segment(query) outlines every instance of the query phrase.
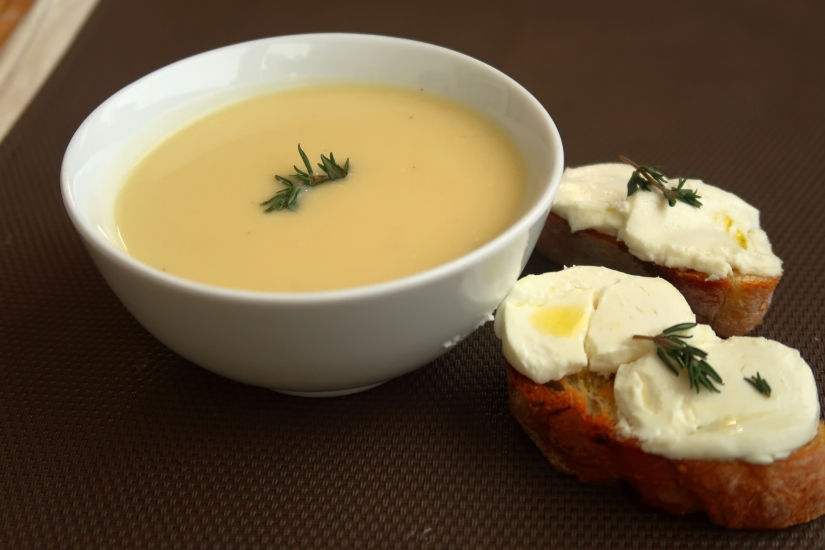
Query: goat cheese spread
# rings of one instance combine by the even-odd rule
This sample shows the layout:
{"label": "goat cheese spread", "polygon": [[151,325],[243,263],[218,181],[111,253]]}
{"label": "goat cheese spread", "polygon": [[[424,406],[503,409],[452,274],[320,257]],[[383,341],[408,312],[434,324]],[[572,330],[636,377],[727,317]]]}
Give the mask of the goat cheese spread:
{"label": "goat cheese spread", "polygon": [[[606,163],[566,169],[551,211],[566,219],[573,232],[590,228],[615,237],[627,245],[630,253],[639,259],[674,268],[691,269],[707,273],[712,277],[722,279],[733,273],[774,277],[782,274],[782,262],[773,252],[766,233],[760,228],[759,211],[734,194],[697,180],[688,179],[684,187],[696,190],[703,205],[700,209],[678,201],[672,208],[659,191],[638,191],[627,198],[627,184],[635,168],[621,163]],[[669,186],[675,186],[677,182],[671,181]]]}

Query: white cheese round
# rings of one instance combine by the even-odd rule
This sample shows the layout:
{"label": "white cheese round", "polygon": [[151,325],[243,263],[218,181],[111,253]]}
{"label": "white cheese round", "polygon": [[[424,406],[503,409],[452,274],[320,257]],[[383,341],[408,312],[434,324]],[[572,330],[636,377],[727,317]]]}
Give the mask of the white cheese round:
{"label": "white cheese round", "polygon": [[[671,267],[702,271],[715,278],[725,278],[733,272],[771,277],[782,275],[782,262],[772,251],[767,235],[760,227],[759,211],[735,195],[697,180],[687,180],[684,187],[697,190],[703,207],[697,208],[681,202],[672,207],[658,190],[647,192],[640,190],[627,198],[627,183],[634,170],[631,166],[620,163],[607,163],[566,169],[552,210],[567,220],[572,230],[593,229],[616,237],[627,245],[630,253],[640,259]],[[668,187],[676,186],[678,181],[670,181]]]}
{"label": "white cheese round", "polygon": [[[618,429],[626,435],[638,438],[644,451],[674,459],[705,459],[720,460],[741,459],[754,463],[768,463],[788,456],[816,436],[820,412],[818,395],[812,371],[796,350],[764,338],[735,337],[724,340],[715,337],[709,327],[700,324],[689,343],[708,352],[707,361],[725,381],[718,392],[691,389],[685,371],[676,377],[653,352],[619,368],[615,378],[614,391],[619,413]],[[771,386],[770,398],[763,395],[744,379],[754,377],[758,373]]]}
{"label": "white cheese round", "polygon": [[653,349],[651,342],[632,339],[633,334],[654,335],[675,324],[694,321],[695,317],[684,298],[672,285],[661,279],[633,276],[600,267],[579,266],[558,272],[526,277],[517,282],[496,313],[495,330],[502,343],[504,356],[515,369],[539,384],[561,379],[586,367],[598,372],[611,373],[622,363],[634,360]]}
{"label": "white cheese round", "polygon": [[609,163],[584,166],[577,168],[568,168],[564,171],[559,189],[553,203],[552,211],[566,219],[574,232],[585,229],[593,229],[615,237],[624,226],[630,206],[627,202],[627,183],[633,171],[631,166],[620,163]]}
{"label": "white cheese round", "polygon": [[592,316],[585,345],[591,371],[606,373],[616,372],[619,365],[632,361],[651,351],[653,347],[650,341],[633,339],[633,335],[657,335],[670,326],[687,322],[695,322],[695,316],[681,293],[668,282],[662,279],[626,275],[617,283],[604,288],[599,297],[595,311]]}

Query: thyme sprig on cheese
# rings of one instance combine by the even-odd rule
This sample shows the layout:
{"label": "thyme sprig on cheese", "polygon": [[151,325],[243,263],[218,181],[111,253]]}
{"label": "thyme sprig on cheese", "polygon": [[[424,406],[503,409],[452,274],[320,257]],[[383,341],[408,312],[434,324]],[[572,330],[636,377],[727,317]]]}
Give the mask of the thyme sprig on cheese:
{"label": "thyme sprig on cheese", "polygon": [[275,174],[275,179],[286,186],[265,202],[260,203],[260,207],[269,205],[265,212],[279,211],[285,208],[295,210],[297,201],[302,187],[314,187],[328,181],[332,181],[345,178],[349,172],[349,157],[341,167],[335,160],[332,152],[328,157],[321,155],[321,162],[317,165],[324,173],[315,173],[311,164],[306,154],[298,143],[298,150],[307,171],[300,170],[297,166],[293,166],[296,172],[288,177],[298,180],[296,182]]}
{"label": "thyme sprig on cheese", "polygon": [[767,397],[770,397],[772,391],[770,386],[766,380],[762,378],[759,372],[757,371],[756,375],[749,378],[745,377],[744,380],[753,386],[759,392]]}
{"label": "thyme sprig on cheese", "polygon": [[698,394],[702,387],[718,393],[719,391],[715,384],[724,385],[722,379],[712,366],[705,361],[707,353],[701,349],[691,346],[684,341],[692,336],[678,333],[697,327],[697,323],[682,323],[667,328],[660,334],[656,336],[634,335],[633,338],[653,341],[656,346],[656,354],[670,371],[679,376],[681,369],[686,369],[691,388],[695,388]]}
{"label": "thyme sprig on cheese", "polygon": [[678,200],[696,208],[701,208],[700,197],[695,190],[683,187],[688,178],[679,178],[677,187],[667,188],[668,179],[661,172],[659,167],[640,165],[629,159],[620,155],[619,160],[636,168],[627,184],[627,197],[631,196],[640,189],[644,191],[651,191],[651,185],[657,188],[661,191],[671,207],[675,206]]}

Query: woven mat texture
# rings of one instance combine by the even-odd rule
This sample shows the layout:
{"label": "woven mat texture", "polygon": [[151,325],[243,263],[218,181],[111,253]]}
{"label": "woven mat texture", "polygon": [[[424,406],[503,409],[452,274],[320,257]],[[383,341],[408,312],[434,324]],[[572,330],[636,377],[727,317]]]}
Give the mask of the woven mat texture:
{"label": "woven mat texture", "polygon": [[[727,532],[699,516],[676,518],[642,507],[628,490],[587,486],[553,470],[508,412],[500,347],[488,323],[449,353],[428,366],[362,394],[328,399],[296,398],[226,380],[183,360],[146,333],[123,307],[94,268],[64,210],[59,191],[60,160],[76,127],[105,98],[148,72],[195,53],[248,39],[305,32],[340,31],[395,35],[439,44],[479,58],[511,75],[540,99],[557,123],[564,141],[567,166],[610,160],[621,154],[725,187],[761,209],[763,223],[786,270],[760,334],[799,348],[824,388],[825,268],[825,4],[820,2],[484,1],[450,4],[440,0],[317,2],[177,0],[103,0],[71,49],[0,148],[0,548],[483,548],[822,548],[825,544],[825,518],[779,532]],[[542,272],[554,267],[534,254],[527,271]]]}

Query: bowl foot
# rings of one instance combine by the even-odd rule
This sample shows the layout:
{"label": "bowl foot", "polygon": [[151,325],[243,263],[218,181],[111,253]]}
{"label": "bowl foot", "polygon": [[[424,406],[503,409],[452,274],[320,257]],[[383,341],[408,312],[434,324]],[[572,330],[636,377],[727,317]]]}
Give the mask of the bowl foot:
{"label": "bowl foot", "polygon": [[369,390],[383,384],[384,382],[378,382],[380,383],[360,387],[341,390],[312,392],[297,392],[280,390],[274,389],[275,392],[289,395],[303,397],[335,397],[348,395]]}

